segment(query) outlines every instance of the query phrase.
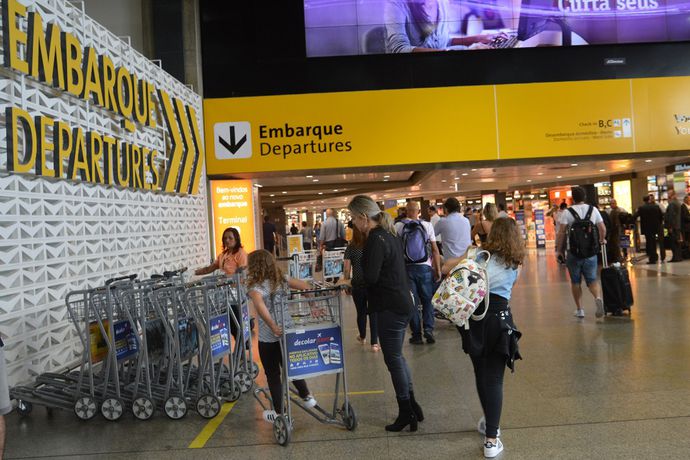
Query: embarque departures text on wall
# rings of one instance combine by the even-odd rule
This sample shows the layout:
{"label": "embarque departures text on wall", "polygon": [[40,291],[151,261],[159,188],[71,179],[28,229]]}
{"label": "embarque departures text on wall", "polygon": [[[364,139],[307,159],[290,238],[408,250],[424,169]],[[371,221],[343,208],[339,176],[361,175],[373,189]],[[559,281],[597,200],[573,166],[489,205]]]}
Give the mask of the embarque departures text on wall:
{"label": "embarque departures text on wall", "polygon": [[[9,105],[5,110],[7,129],[7,171],[148,190],[197,194],[202,166],[201,142],[195,109],[148,81],[132,73],[124,66],[116,67],[112,59],[89,46],[83,48],[77,36],[65,31],[55,21],[44,25],[42,15],[15,0],[2,0],[4,65],[47,85],[99,106],[121,117],[122,129],[134,133],[138,126],[156,128],[155,110],[161,114],[170,137],[168,152],[161,152],[101,133],[70,126],[63,121],[39,114],[31,114],[19,107]],[[164,153],[168,160],[157,166],[156,157]]]}

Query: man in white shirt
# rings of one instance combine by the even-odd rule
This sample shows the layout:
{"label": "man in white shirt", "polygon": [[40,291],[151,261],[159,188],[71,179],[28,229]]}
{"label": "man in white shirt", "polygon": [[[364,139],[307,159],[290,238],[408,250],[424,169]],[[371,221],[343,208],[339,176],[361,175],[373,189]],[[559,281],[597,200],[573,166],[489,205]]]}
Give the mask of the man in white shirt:
{"label": "man in white shirt", "polygon": [[510,216],[506,211],[506,205],[503,203],[499,203],[497,206],[499,211],[497,217],[498,218],[510,218]]}
{"label": "man in white shirt", "polygon": [[420,208],[417,202],[411,201],[406,204],[406,218],[395,224],[397,235],[403,239],[403,247],[409,284],[415,298],[422,306],[422,315],[421,322],[418,311],[413,314],[410,323],[412,334],[410,344],[423,344],[422,335],[422,322],[424,339],[430,344],[436,343],[433,335],[434,323],[434,313],[431,301],[435,290],[435,283],[441,280],[441,263],[434,230],[430,223],[419,219]]}
{"label": "man in white shirt", "polygon": [[[439,215],[436,207],[432,205],[429,207],[430,219],[430,224],[434,227],[442,217]],[[442,238],[440,235],[436,235],[436,241],[439,252],[441,256],[443,255],[442,244]]]}
{"label": "man in white shirt", "polygon": [[460,204],[456,198],[452,197],[446,200],[444,207],[446,217],[441,218],[433,228],[437,236],[442,236],[444,248],[444,258],[449,259],[463,256],[466,252],[471,243],[471,228],[469,220],[461,214],[461,209]]}
{"label": "man in white shirt", "polygon": [[[597,278],[597,260],[598,248],[606,242],[606,228],[601,215],[597,209],[590,205],[585,203],[586,193],[582,187],[574,187],[572,191],[572,197],[575,204],[561,214],[556,247],[562,248],[559,257],[565,257],[565,247],[564,240],[568,239],[568,252],[566,262],[571,281],[571,290],[576,306],[575,316],[583,319],[585,315],[581,303],[582,293],[581,280],[584,276],[588,288],[595,299],[596,309],[595,317],[599,318],[604,315],[604,311],[600,284]],[[587,239],[592,245],[586,246],[573,244],[577,240],[581,241],[574,232],[569,232],[570,228],[576,221],[589,219],[596,230],[595,240]],[[577,214],[577,220],[573,213]]]}

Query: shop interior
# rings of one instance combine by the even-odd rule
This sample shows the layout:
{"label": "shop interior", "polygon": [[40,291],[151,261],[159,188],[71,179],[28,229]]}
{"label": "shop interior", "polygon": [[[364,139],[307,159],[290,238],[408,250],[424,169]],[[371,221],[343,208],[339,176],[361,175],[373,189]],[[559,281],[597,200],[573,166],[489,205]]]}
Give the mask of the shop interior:
{"label": "shop interior", "polygon": [[577,185],[585,187],[589,201],[603,211],[609,210],[613,199],[625,211],[632,213],[640,206],[645,195],[652,194],[663,209],[666,202],[668,190],[675,189],[681,199],[690,189],[690,159],[687,155],[669,156],[638,156],[557,159],[559,161],[523,162],[497,167],[495,162],[488,164],[459,163],[438,169],[409,171],[409,167],[377,167],[369,172],[355,171],[334,174],[328,171],[276,176],[234,176],[238,178],[251,178],[258,188],[262,213],[274,223],[283,242],[278,247],[286,246],[284,235],[289,235],[293,224],[299,229],[303,221],[312,227],[324,219],[325,209],[332,208],[336,211],[338,219],[346,225],[350,218],[346,205],[355,194],[367,194],[379,202],[380,206],[394,217],[407,201],[415,200],[420,203],[422,218],[429,219],[428,207],[434,204],[442,216],[442,201],[451,196],[458,198],[464,209],[470,208],[476,212],[489,202],[504,205],[508,213],[520,223],[528,248],[554,247],[556,230],[551,210],[562,203],[572,204],[570,188]]}

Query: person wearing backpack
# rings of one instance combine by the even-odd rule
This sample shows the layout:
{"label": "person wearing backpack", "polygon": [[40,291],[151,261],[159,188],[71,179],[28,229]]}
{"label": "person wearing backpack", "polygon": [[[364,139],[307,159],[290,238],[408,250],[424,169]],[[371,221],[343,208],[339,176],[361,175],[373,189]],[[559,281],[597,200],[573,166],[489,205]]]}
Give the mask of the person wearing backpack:
{"label": "person wearing backpack", "polygon": [[409,341],[412,344],[423,344],[422,333],[428,344],[436,343],[433,333],[434,325],[434,310],[431,302],[437,282],[441,280],[441,270],[440,255],[436,243],[435,233],[431,223],[419,219],[420,209],[419,204],[413,200],[406,204],[406,214],[407,218],[395,224],[396,233],[402,240],[407,273],[410,286],[416,301],[422,305],[422,316],[421,321],[417,310],[410,320],[412,335]]}
{"label": "person wearing backpack", "polygon": [[[518,268],[523,262],[525,255],[524,241],[515,220],[503,218],[495,219],[486,242],[482,248],[491,255],[485,266],[486,280],[489,286],[488,307],[484,307],[486,298],[477,307],[481,319],[468,319],[468,327],[458,327],[462,338],[462,348],[471,358],[475,374],[476,387],[484,415],[478,422],[478,431],[485,436],[483,448],[485,457],[490,458],[496,457],[503,449],[503,444],[499,438],[500,434],[499,426],[503,402],[503,383],[506,365],[514,372],[514,361],[521,358],[518,347],[518,341],[522,335],[515,326],[509,304],[513,287],[518,277]],[[443,266],[443,274],[451,274],[460,263],[468,261],[463,257],[448,259]]]}
{"label": "person wearing backpack", "polygon": [[[593,206],[585,203],[586,193],[582,187],[573,187],[572,192],[572,198],[575,204],[562,213],[557,238],[557,248],[565,248],[562,240],[567,239],[568,254],[565,260],[571,280],[571,292],[576,305],[575,316],[582,319],[585,315],[581,302],[582,296],[581,280],[583,276],[588,288],[595,299],[596,309],[595,317],[599,318],[604,315],[604,310],[600,284],[597,278],[597,255],[599,254],[601,245],[606,244],[606,228],[600,212]],[[565,257],[562,251],[560,256]]]}

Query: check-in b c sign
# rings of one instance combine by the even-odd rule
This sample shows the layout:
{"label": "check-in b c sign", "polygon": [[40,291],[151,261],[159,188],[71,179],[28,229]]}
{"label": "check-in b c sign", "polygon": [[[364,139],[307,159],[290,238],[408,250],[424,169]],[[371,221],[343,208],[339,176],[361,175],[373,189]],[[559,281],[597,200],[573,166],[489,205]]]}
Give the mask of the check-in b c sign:
{"label": "check-in b c sign", "polygon": [[249,122],[242,121],[230,122],[216,123],[214,126],[214,134],[215,156],[219,160],[251,158],[252,154],[251,135],[251,126]]}

